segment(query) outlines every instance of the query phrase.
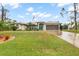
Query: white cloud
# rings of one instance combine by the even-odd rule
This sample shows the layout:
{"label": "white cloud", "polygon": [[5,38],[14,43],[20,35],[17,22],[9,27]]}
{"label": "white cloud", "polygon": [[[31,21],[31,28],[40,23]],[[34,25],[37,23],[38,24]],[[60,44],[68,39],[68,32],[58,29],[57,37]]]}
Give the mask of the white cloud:
{"label": "white cloud", "polygon": [[5,3],[0,3],[4,6],[7,4]]}
{"label": "white cloud", "polygon": [[68,11],[73,11],[74,9],[74,7],[73,6],[69,6],[68,9]]}
{"label": "white cloud", "polygon": [[53,15],[50,14],[46,14],[42,17],[49,17]]}
{"label": "white cloud", "polygon": [[62,7],[71,3],[58,3],[57,5],[58,7]]}
{"label": "white cloud", "polygon": [[26,15],[30,15],[31,14],[27,12]]}
{"label": "white cloud", "polygon": [[52,18],[55,20],[59,20],[60,16],[61,15],[57,16],[59,15],[54,15]]}
{"label": "white cloud", "polygon": [[4,6],[11,6],[13,10],[14,9],[15,9],[20,7],[20,4],[18,3],[0,3]]}
{"label": "white cloud", "polygon": [[[51,13],[47,13],[47,12],[34,12],[34,8],[33,7],[30,7],[27,9],[27,12],[26,15],[29,15],[29,14],[36,17],[37,19],[39,16],[40,18],[46,18],[46,17],[50,17],[52,15]],[[40,7],[41,8],[41,7]],[[32,13],[32,14],[31,13]]]}
{"label": "white cloud", "polygon": [[32,15],[33,16],[35,17],[33,20],[37,21],[41,19],[41,20],[45,18],[49,18],[50,17],[51,19],[52,14],[51,13],[43,12],[33,12]]}
{"label": "white cloud", "polygon": [[37,16],[41,13],[39,12],[34,12],[33,11],[32,16]]}
{"label": "white cloud", "polygon": [[40,13],[39,16],[40,17],[44,17],[46,15],[44,13]]}
{"label": "white cloud", "polygon": [[27,10],[27,12],[31,13],[32,11],[33,13],[34,9],[33,7],[29,7]]}
{"label": "white cloud", "polygon": [[39,18],[44,18],[51,17],[53,15],[50,13],[42,12],[44,13],[38,12],[34,12],[36,13],[32,13],[32,16],[41,17]]}
{"label": "white cloud", "polygon": [[60,15],[51,15],[53,16],[48,19],[51,21],[61,21],[61,19],[62,19]]}
{"label": "white cloud", "polygon": [[24,19],[25,17],[21,15],[19,15],[16,17]]}
{"label": "white cloud", "polygon": [[[67,10],[68,11],[74,11],[74,6],[72,5],[70,5]],[[78,8],[79,4],[78,3],[77,10],[78,13],[79,11],[79,6]]]}
{"label": "white cloud", "polygon": [[[69,6],[67,10],[68,11],[74,11],[74,7],[73,6]],[[79,8],[77,8],[77,12],[79,12]],[[71,14],[71,13],[70,12],[70,14]]]}
{"label": "white cloud", "polygon": [[9,3],[10,6],[14,9],[21,7],[20,6],[20,4],[18,3]]}
{"label": "white cloud", "polygon": [[38,9],[42,9],[44,7],[39,6],[41,7],[38,7]]}
{"label": "white cloud", "polygon": [[57,19],[61,16],[56,15],[55,17],[54,15],[54,19]]}

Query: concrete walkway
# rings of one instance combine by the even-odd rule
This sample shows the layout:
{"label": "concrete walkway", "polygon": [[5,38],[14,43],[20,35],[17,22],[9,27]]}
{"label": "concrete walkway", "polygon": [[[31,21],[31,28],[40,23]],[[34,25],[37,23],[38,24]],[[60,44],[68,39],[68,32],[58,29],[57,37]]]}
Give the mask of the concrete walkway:
{"label": "concrete walkway", "polygon": [[57,37],[59,37],[73,45],[79,48],[79,34],[68,32],[62,32],[62,34]]}

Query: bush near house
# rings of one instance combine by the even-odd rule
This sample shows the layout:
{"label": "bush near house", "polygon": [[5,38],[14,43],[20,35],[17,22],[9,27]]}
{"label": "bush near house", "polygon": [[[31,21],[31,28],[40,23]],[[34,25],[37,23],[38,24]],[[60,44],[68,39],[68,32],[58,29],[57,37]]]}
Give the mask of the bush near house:
{"label": "bush near house", "polygon": [[16,30],[18,28],[14,25],[16,24],[10,24],[12,23],[0,21],[0,31],[7,31],[12,30]]}

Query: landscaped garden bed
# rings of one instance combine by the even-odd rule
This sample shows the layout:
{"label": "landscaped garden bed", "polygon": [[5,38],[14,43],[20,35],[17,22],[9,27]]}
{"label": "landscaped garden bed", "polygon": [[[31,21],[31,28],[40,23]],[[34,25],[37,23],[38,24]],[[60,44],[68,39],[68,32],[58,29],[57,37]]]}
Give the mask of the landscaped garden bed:
{"label": "landscaped garden bed", "polygon": [[4,35],[5,34],[0,34],[0,43],[4,43],[5,42],[13,39],[14,37],[14,36],[6,34]]}

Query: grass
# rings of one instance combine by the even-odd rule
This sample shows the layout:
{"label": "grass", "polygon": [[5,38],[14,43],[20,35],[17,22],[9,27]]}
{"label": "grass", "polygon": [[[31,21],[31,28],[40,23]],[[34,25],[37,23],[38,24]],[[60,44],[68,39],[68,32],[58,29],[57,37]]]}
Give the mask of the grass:
{"label": "grass", "polygon": [[68,32],[79,33],[79,30],[75,31],[77,30],[62,30]]}
{"label": "grass", "polygon": [[17,37],[13,40],[8,42],[6,42],[2,44],[0,44],[0,56],[79,56],[79,48],[77,48],[68,43],[57,37],[53,35],[49,34],[48,34],[45,32],[35,31],[37,32],[29,31],[20,31],[22,32],[18,31],[14,31],[16,32],[10,31],[11,32],[5,31],[4,32],[0,32],[0,34],[9,34],[14,35]]}

